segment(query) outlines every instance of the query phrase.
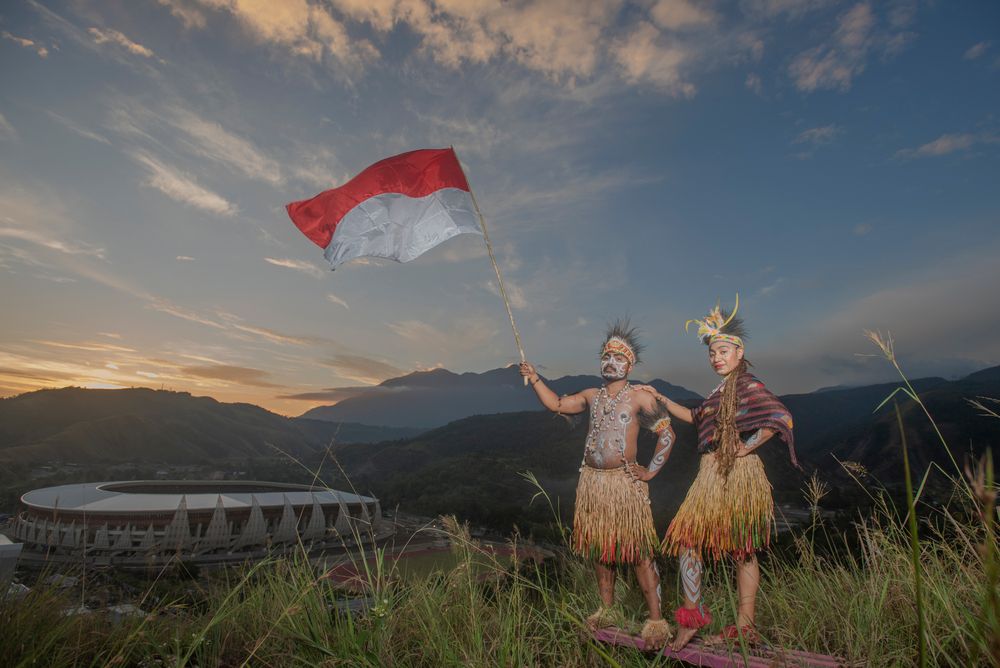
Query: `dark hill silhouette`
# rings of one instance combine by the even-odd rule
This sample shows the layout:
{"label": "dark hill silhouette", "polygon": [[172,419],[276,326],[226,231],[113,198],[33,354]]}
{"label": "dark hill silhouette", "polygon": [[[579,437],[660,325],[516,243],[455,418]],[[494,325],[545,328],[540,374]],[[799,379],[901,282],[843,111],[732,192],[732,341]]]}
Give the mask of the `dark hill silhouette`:
{"label": "dark hill silhouette", "polygon": [[417,431],[286,418],[250,404],[225,404],[208,397],[195,397],[183,392],[160,391],[142,388],[111,390],[66,388],[55,390],[42,390],[0,400],[0,461],[156,461],[174,463],[192,463],[240,457],[273,456],[278,453],[268,443],[287,452],[301,454],[323,447],[332,440],[374,441],[413,436]]}
{"label": "dark hill silhouette", "polygon": [[[980,397],[1000,398],[1000,366],[974,373],[960,380],[940,383],[924,391],[917,388],[918,392],[948,445],[950,457],[922,410],[904,395],[898,396],[905,429],[911,466],[921,474],[930,464],[936,464],[950,474],[957,474],[952,459],[962,467],[967,457],[979,457],[988,446],[996,452],[1000,443],[1000,420],[983,416],[968,400]],[[857,461],[882,480],[899,480],[902,467],[900,437],[895,413],[890,403],[874,420],[847,433],[831,445],[831,453],[843,460]]]}
{"label": "dark hill silhouette", "polygon": [[[302,418],[351,422],[399,427],[433,428],[473,415],[540,410],[535,394],[525,387],[516,367],[507,367],[480,373],[454,373],[445,369],[417,372],[391,379],[331,406],[316,407],[303,414]],[[577,375],[546,381],[553,390],[560,394],[577,392],[585,388],[599,386],[602,382],[597,376]],[[651,382],[659,391],[676,400],[700,399],[700,395],[658,379]]]}
{"label": "dark hill silhouette", "polygon": [[[781,398],[793,415],[795,423],[795,435],[798,453],[807,460],[819,458],[830,451],[831,444],[856,431],[859,425],[867,425],[873,421],[875,408],[897,387],[899,383],[886,383],[875,385],[843,389],[832,389],[805,394],[785,395]],[[941,378],[924,378],[912,381],[914,388],[921,394],[948,382]]]}

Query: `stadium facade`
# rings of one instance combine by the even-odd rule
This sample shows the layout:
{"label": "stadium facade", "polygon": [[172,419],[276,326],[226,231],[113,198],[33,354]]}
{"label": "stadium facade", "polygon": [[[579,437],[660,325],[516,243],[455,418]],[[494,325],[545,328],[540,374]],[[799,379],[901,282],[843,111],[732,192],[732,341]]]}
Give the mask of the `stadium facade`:
{"label": "stadium facade", "polygon": [[345,547],[382,538],[393,531],[382,519],[378,499],[324,488],[268,482],[221,481],[131,481],[75,484],[33,490],[21,496],[21,509],[7,534],[25,545],[20,559],[77,562],[83,557],[90,564],[144,567],[180,560],[191,563],[220,563],[258,558],[274,551],[302,545],[311,550]]}

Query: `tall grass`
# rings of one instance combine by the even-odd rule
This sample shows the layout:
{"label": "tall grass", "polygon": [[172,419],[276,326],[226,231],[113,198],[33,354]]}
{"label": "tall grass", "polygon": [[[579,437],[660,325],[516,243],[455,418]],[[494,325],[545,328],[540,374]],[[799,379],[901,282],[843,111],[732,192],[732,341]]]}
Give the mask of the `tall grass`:
{"label": "tall grass", "polygon": [[[180,588],[165,577],[143,594],[151,615],[108,624],[101,613],[66,617],[62,611],[79,605],[79,599],[39,585],[21,600],[0,601],[0,666],[633,666],[668,665],[664,658],[648,658],[637,651],[598,645],[583,632],[583,620],[599,603],[591,565],[563,551],[540,566],[513,563],[484,549],[454,517],[442,523],[455,553],[455,565],[424,578],[405,578],[381,548],[369,546],[356,555],[355,569],[362,574],[365,608],[351,615],[342,611],[346,593],[314,565],[303,546],[288,555],[208,576]],[[948,507],[920,505],[919,490],[912,492],[906,512],[896,511],[888,491],[871,484],[860,466],[844,465],[875,501],[873,512],[858,518],[846,534],[827,524],[819,510],[829,487],[816,477],[807,486],[806,499],[813,511],[811,525],[795,533],[794,548],[763,558],[757,622],[760,635],[772,645],[835,655],[854,665],[943,666],[1000,665],[1000,566],[996,534],[996,494],[990,455],[952,480],[957,493]],[[733,619],[732,567],[723,562],[707,573],[705,597],[716,618],[712,631]],[[646,612],[641,593],[627,569],[617,583],[618,616],[622,625],[638,628]],[[666,611],[677,603],[674,563],[662,562]],[[530,474],[525,475],[554,513],[559,534],[566,536],[556,507]],[[920,600],[914,573],[920,573]]]}

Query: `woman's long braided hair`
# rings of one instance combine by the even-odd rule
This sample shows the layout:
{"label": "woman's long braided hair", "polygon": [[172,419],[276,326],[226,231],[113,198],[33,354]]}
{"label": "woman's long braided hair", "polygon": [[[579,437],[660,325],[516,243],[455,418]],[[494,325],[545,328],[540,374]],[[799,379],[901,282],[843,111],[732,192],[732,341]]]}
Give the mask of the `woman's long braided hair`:
{"label": "woman's long braided hair", "polygon": [[717,466],[724,477],[728,476],[734,465],[741,444],[736,424],[736,415],[738,403],[738,385],[739,377],[747,371],[748,363],[745,359],[740,361],[736,368],[726,376],[718,411],[715,416],[716,428],[716,434],[715,438],[717,445],[716,456]]}
{"label": "woman's long braided hair", "polygon": [[[734,465],[738,451],[742,446],[736,424],[736,416],[738,404],[738,382],[741,375],[747,371],[749,363],[744,357],[726,377],[721,396],[720,405],[715,417],[716,429],[715,441],[717,445],[716,458],[717,464],[723,476],[728,476]],[[720,328],[720,333],[733,335],[745,340],[748,336],[742,318],[738,317],[729,318],[727,313],[722,311],[723,318],[727,320],[727,324]],[[705,343],[710,344],[710,339],[706,339]]]}

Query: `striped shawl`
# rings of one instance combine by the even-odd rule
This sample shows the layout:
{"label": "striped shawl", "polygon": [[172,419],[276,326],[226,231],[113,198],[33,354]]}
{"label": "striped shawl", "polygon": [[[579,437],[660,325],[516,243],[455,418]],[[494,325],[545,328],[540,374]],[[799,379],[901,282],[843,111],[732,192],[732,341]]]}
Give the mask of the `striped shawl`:
{"label": "striped shawl", "polygon": [[[765,387],[763,383],[750,373],[743,371],[737,381],[738,402],[737,411],[737,428],[741,435],[764,428],[772,428],[783,441],[787,444],[792,464],[800,469],[794,449],[793,422],[791,414],[781,401]],[[692,410],[692,417],[698,431],[698,453],[712,452],[715,448],[716,424],[715,417],[721,402],[721,392],[723,385],[719,385],[701,405]]]}

